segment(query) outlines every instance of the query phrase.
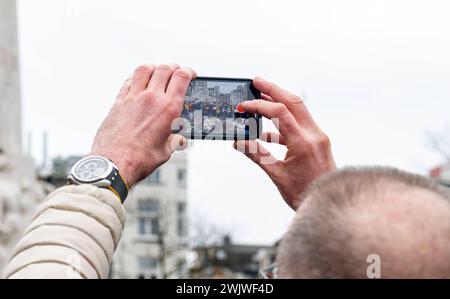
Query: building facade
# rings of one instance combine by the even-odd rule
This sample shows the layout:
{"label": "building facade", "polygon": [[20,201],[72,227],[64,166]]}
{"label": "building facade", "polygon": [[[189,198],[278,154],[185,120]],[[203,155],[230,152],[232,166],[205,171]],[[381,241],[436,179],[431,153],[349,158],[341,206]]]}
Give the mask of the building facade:
{"label": "building facade", "polygon": [[187,273],[186,265],[187,239],[188,229],[186,192],[187,182],[187,161],[185,153],[175,153],[170,160],[141,183],[134,187],[126,201],[127,217],[125,226],[119,246],[115,254],[111,274],[111,278],[169,278],[186,277]]}
{"label": "building facade", "polygon": [[232,244],[230,236],[225,236],[223,243],[217,245],[198,247],[193,249],[196,254],[196,259],[193,265],[190,269],[190,278],[199,279],[251,279],[260,278],[260,271],[268,268],[274,264],[279,243],[279,241],[272,246],[262,245]]}

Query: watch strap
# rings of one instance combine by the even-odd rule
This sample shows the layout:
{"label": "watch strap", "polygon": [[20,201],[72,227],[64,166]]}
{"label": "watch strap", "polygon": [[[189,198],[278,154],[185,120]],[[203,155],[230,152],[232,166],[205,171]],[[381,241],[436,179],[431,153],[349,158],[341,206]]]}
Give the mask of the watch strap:
{"label": "watch strap", "polygon": [[111,184],[108,188],[109,189],[117,195],[120,199],[122,203],[124,203],[127,197],[128,193],[128,187],[126,182],[120,174],[118,169],[114,167],[113,170],[110,175],[105,179],[112,183]]}

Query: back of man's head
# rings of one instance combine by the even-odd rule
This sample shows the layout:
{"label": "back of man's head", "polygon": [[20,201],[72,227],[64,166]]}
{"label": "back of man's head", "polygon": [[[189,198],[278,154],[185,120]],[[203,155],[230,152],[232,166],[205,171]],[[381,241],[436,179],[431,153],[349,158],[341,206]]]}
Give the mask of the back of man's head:
{"label": "back of man's head", "polygon": [[429,179],[390,168],[376,168],[351,168],[342,170],[322,178],[313,184],[280,246],[278,255],[279,275],[285,278],[367,278],[367,270],[373,257],[377,257],[372,261],[379,263],[381,278],[450,278],[450,192]]}

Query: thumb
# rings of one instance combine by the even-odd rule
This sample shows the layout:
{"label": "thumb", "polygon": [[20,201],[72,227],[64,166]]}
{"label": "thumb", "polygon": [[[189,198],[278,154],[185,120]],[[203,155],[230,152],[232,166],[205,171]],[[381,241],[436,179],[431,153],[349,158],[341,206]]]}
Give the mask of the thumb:
{"label": "thumb", "polygon": [[188,144],[188,142],[186,138],[178,134],[171,134],[168,139],[166,145],[168,147],[170,152],[172,153],[176,151],[182,151],[187,148]]}

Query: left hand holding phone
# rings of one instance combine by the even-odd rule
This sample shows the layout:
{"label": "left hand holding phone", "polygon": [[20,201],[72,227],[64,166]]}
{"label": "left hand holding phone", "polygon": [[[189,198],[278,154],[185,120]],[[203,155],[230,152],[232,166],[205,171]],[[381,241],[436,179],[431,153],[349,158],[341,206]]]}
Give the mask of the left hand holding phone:
{"label": "left hand holding phone", "polygon": [[167,161],[175,150],[183,149],[187,143],[186,139],[179,135],[171,134],[171,127],[173,120],[180,116],[186,92],[190,82],[196,77],[195,71],[189,68],[181,67],[175,64],[164,64],[162,65],[147,65],[139,66],[134,72],[132,76],[125,81],[112,108],[97,132],[90,154],[100,156],[111,159],[117,166],[128,185],[132,186],[149,175],[158,167]]}

